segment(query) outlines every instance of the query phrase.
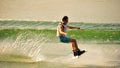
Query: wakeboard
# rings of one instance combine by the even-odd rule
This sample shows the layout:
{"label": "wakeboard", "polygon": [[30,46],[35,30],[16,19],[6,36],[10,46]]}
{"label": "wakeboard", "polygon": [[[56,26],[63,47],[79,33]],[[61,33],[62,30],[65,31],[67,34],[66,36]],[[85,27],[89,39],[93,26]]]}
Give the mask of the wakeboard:
{"label": "wakeboard", "polygon": [[74,58],[78,58],[82,55],[86,53],[84,52],[88,52],[84,50],[82,51],[81,52],[79,55],[72,57]]}

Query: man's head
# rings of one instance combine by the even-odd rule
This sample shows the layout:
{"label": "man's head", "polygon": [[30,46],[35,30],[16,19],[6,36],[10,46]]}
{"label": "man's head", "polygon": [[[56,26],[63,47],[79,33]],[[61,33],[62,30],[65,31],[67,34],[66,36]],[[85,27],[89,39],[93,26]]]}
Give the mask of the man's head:
{"label": "man's head", "polygon": [[65,16],[62,18],[63,24],[67,24],[68,22],[68,18],[69,17]]}

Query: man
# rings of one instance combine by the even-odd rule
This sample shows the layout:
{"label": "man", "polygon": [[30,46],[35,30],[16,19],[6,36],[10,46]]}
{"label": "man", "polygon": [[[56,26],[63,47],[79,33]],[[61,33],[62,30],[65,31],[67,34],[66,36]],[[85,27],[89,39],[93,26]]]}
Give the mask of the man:
{"label": "man", "polygon": [[76,40],[71,38],[67,37],[67,31],[66,33],[67,28],[72,29],[80,29],[80,27],[75,27],[67,25],[68,21],[68,17],[66,16],[65,15],[62,19],[62,22],[60,22],[57,28],[57,35],[59,38],[61,42],[66,43],[72,43],[73,55],[76,56],[74,57],[79,56],[85,52],[85,50],[81,51],[78,47]]}

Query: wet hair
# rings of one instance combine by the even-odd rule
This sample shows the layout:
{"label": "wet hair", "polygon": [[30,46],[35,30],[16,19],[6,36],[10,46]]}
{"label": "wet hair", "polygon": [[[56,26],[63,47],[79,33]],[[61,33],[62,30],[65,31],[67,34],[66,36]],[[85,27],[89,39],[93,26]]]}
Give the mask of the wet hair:
{"label": "wet hair", "polygon": [[68,18],[68,16],[64,16],[62,19],[62,21],[69,19]]}

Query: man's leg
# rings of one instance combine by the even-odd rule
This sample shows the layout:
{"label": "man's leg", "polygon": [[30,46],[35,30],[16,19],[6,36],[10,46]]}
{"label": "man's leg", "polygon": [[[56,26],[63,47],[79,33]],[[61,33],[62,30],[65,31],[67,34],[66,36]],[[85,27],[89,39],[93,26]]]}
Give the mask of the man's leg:
{"label": "man's leg", "polygon": [[77,43],[75,39],[70,39],[70,41],[72,44],[73,54],[74,56],[78,56],[78,51],[77,53],[78,49],[80,51],[78,47]]}
{"label": "man's leg", "polygon": [[79,56],[85,52],[85,50],[81,51],[79,49],[77,43],[75,39],[70,39],[70,41],[72,44],[72,45],[74,56]]}

